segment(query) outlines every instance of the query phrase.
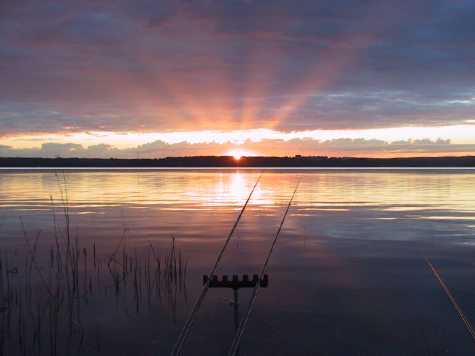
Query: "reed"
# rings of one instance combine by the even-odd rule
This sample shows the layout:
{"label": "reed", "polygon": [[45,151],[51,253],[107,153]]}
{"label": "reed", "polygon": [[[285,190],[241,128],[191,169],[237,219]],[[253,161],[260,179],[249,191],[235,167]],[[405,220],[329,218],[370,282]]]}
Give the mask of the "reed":
{"label": "reed", "polygon": [[[83,320],[89,306],[108,297],[107,290],[113,289],[118,310],[120,306],[127,314],[132,305],[136,314],[142,313],[144,304],[151,316],[153,301],[158,301],[157,305],[161,305],[162,298],[166,298],[167,304],[175,316],[177,297],[181,294],[186,294],[186,272],[187,260],[183,259],[173,236],[171,246],[162,255],[159,249],[150,242],[144,252],[135,247],[132,251],[126,247],[128,230],[125,226],[118,245],[111,255],[98,253],[95,243],[89,249],[81,245],[78,230],[71,229],[70,212],[65,181],[57,176],[61,194],[61,199],[59,205],[50,196],[53,212],[54,230],[53,243],[46,249],[39,248],[43,233],[41,229],[33,238],[29,236],[20,217],[26,249],[24,252],[0,250],[0,354],[23,355],[59,355],[80,354],[87,334]],[[97,323],[91,336],[97,346],[98,354],[101,350],[100,334],[107,331]],[[105,271],[103,265],[108,265]]]}
{"label": "reed", "polygon": [[[127,314],[133,304],[135,314],[141,313],[144,305],[151,316],[154,299],[160,303],[164,297],[175,319],[177,304],[177,297],[186,293],[186,275],[187,261],[176,248],[174,239],[171,246],[163,255],[150,243],[144,259],[136,248],[131,256],[124,251],[124,259],[118,260],[110,256],[108,260],[109,276],[101,276],[101,258],[96,254],[97,261],[94,270],[93,256],[73,246],[70,251],[60,244],[60,250],[49,250],[42,256],[35,238],[25,256],[12,259],[8,252],[0,252],[0,289],[1,303],[0,348],[13,353],[38,355],[43,353],[54,355],[75,353],[80,351],[85,335],[84,326],[82,322],[83,309],[88,307],[103,290],[113,288],[117,306],[122,306]],[[100,280],[106,277],[111,281],[106,287],[101,288]],[[129,285],[131,294],[125,290]],[[92,274],[87,268],[92,268]]]}

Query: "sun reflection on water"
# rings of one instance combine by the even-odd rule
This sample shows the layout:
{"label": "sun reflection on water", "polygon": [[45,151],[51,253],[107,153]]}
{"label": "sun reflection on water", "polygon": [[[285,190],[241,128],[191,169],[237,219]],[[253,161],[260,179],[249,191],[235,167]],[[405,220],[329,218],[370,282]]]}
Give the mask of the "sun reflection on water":
{"label": "sun reflection on water", "polygon": [[[308,331],[309,350],[315,350],[320,340],[315,341],[314,331],[326,327],[332,330],[327,334],[338,335],[349,325],[371,346],[377,340],[367,326],[376,324],[382,315],[399,330],[414,324],[413,313],[435,328],[437,323],[433,323],[434,308],[427,308],[426,299],[427,268],[420,260],[420,245],[424,247],[441,262],[448,258],[447,248],[473,245],[473,212],[475,208],[475,172],[394,172],[266,170],[263,174],[220,267],[224,274],[253,273],[260,268],[297,182],[302,180],[286,220],[270,266],[272,287],[262,291],[259,302],[266,318],[297,340],[302,337],[301,330]],[[3,251],[25,248],[24,235],[36,236],[42,228],[40,246],[49,259],[51,240],[57,225],[65,225],[63,207],[68,206],[74,233],[80,236],[82,256],[93,246],[104,255],[112,256],[123,235],[131,252],[138,244],[138,250],[153,246],[166,252],[172,240],[183,257],[189,258],[187,287],[193,296],[200,291],[202,272],[207,273],[259,176],[260,170],[237,170],[129,171],[106,172],[100,171],[65,173],[62,198],[55,173],[0,173],[0,246]],[[209,304],[198,328],[204,330],[232,328],[215,303]],[[153,320],[153,343],[162,330],[176,330],[177,322],[144,314],[142,320]],[[468,266],[466,256],[454,251],[447,266],[463,262],[456,271],[461,277]],[[399,310],[405,311],[408,294],[415,311],[401,320]],[[190,306],[182,299],[178,319],[183,319]],[[260,339],[279,340],[271,328]],[[107,310],[99,316],[113,323],[113,311]],[[160,339],[165,348],[169,347],[171,337],[169,333]],[[446,326],[445,310],[440,313],[440,326]],[[468,277],[459,291],[463,293],[470,284]],[[338,337],[331,347],[337,347],[344,338]],[[25,235],[18,217],[25,223]],[[444,333],[434,332],[434,340]],[[256,318],[257,325],[262,326],[262,319]],[[353,325],[356,319],[367,322]],[[96,308],[88,316],[96,317]],[[416,336],[416,344],[420,346],[420,337]],[[380,345],[388,343],[384,336]],[[199,340],[208,348],[209,342]],[[391,348],[400,344],[398,339]]]}
{"label": "sun reflection on water", "polygon": [[[0,174],[0,182],[2,186],[0,206],[3,209],[47,209],[67,198],[72,207],[85,210],[130,205],[135,207],[150,208],[154,206],[161,208],[171,205],[175,208],[196,207],[241,207],[248,197],[260,174],[257,170],[248,171],[241,169],[235,171],[229,170],[140,171],[96,172],[92,171],[67,172],[64,177],[67,196],[61,197],[57,178],[53,172],[5,173]],[[456,209],[463,212],[473,211],[475,204],[472,173],[456,172],[418,172],[387,172],[383,173],[367,172],[310,171],[298,172],[287,171],[283,172],[266,171],[253,194],[249,205],[256,209],[265,209],[285,205],[295,186],[299,176],[303,178],[293,204],[299,205],[299,209],[338,211],[346,210],[350,207],[365,206],[383,211],[392,212],[429,209],[434,206],[440,209]]]}

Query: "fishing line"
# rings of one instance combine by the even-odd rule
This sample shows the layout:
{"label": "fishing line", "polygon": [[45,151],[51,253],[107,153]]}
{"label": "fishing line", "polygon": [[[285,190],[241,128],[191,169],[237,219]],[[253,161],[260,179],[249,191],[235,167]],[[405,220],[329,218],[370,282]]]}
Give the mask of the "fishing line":
{"label": "fishing line", "polygon": [[470,334],[474,342],[475,340],[475,333],[473,329],[455,300],[443,281],[429,260],[423,252],[421,251],[422,254],[431,268],[437,278],[441,284],[446,293],[452,302],[457,311],[462,319]]}
{"label": "fishing line", "polygon": [[250,300],[247,307],[246,311],[237,330],[230,350],[227,356],[234,356],[238,347],[245,327],[252,309],[253,305],[258,293],[260,286],[262,280],[268,265],[271,256],[274,250],[275,245],[290,207],[296,193],[299,185],[302,178],[301,177],[298,183],[289,202],[286,210],[269,252],[266,260],[262,269]]}
{"label": "fishing line", "polygon": [[245,210],[250,199],[262,176],[264,172],[264,169],[260,175],[242,209],[219,255],[214,266],[209,274],[206,282],[203,286],[200,294],[193,308],[172,352],[169,356],[177,356],[180,352],[183,344],[193,323],[195,318],[209,288],[210,283],[213,278],[226,250],[232,236]]}

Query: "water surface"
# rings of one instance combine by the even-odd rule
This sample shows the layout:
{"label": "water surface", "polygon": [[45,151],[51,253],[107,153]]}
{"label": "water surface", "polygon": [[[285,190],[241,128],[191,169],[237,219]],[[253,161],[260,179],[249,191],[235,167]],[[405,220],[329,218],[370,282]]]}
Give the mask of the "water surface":
{"label": "water surface", "polygon": [[[423,255],[431,262],[469,323],[475,323],[475,313],[473,309],[475,269],[474,229],[475,217],[475,171],[471,170],[307,170],[265,170],[233,237],[218,271],[218,275],[259,274],[294,190],[300,184],[280,234],[268,268],[269,286],[260,290],[242,340],[240,355],[471,355],[475,350],[470,332]],[[56,348],[65,354],[104,355],[169,354],[201,289],[202,275],[208,274],[261,172],[257,170],[182,170],[0,170],[0,246],[4,262],[3,283],[8,279],[21,287],[26,278],[15,279],[25,268],[35,240],[38,266],[34,265],[30,277],[41,284],[40,274],[34,269],[47,271],[48,257],[58,238],[62,244],[67,229],[81,256],[80,265],[90,273],[79,282],[84,294],[68,331],[57,330]],[[134,261],[140,261],[144,284],[151,246],[164,257],[173,244],[183,263],[187,261],[184,283],[147,298],[146,287],[139,296],[130,281],[116,294],[107,264],[125,250]],[[233,339],[234,323],[232,289],[210,289],[180,355],[226,355]],[[6,352],[21,349],[16,331],[5,329],[7,325],[18,327],[3,311],[5,341],[3,347]],[[31,354],[49,354],[47,320],[41,319],[45,341],[40,347],[31,334],[25,342]],[[10,305],[9,312],[26,327],[36,319]],[[240,289],[239,294],[242,315],[252,289]],[[94,249],[102,269],[99,277],[90,261]],[[69,334],[82,336],[68,347],[61,337]],[[14,268],[19,268],[18,274],[6,273]],[[45,301],[38,297],[38,306]]]}

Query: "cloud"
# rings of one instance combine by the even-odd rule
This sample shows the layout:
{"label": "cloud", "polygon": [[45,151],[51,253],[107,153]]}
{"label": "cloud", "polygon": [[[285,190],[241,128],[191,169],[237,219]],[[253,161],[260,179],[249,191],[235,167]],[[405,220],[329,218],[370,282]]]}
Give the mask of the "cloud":
{"label": "cloud", "polygon": [[475,4],[471,1],[431,1],[303,0],[245,1],[231,0],[147,1],[143,0],[104,2],[91,1],[73,2],[39,0],[34,2],[3,1],[0,16],[0,76],[0,134],[67,132],[63,127],[75,127],[77,131],[154,131],[207,130],[217,127],[229,130],[267,128],[285,131],[300,130],[396,127],[416,124],[420,126],[453,125],[472,119],[475,94],[473,64],[475,60]]}
{"label": "cloud", "polygon": [[0,145],[0,156],[7,157],[60,157],[67,158],[71,157],[88,158],[160,158],[178,156],[196,156],[223,155],[234,148],[269,156],[293,156],[299,154],[305,156],[348,156],[369,157],[430,155],[441,156],[455,154],[473,154],[475,150],[475,144],[451,144],[449,140],[438,139],[433,141],[428,139],[388,142],[380,140],[353,139],[347,138],[335,139],[322,141],[310,138],[288,140],[276,139],[267,139],[256,143],[249,140],[241,144],[226,142],[221,144],[216,142],[191,144],[187,142],[171,144],[159,140],[132,148],[121,150],[105,144],[93,145],[85,148],[81,145],[70,143],[65,144],[51,143],[44,143],[41,148],[27,149],[14,149],[9,146]]}

